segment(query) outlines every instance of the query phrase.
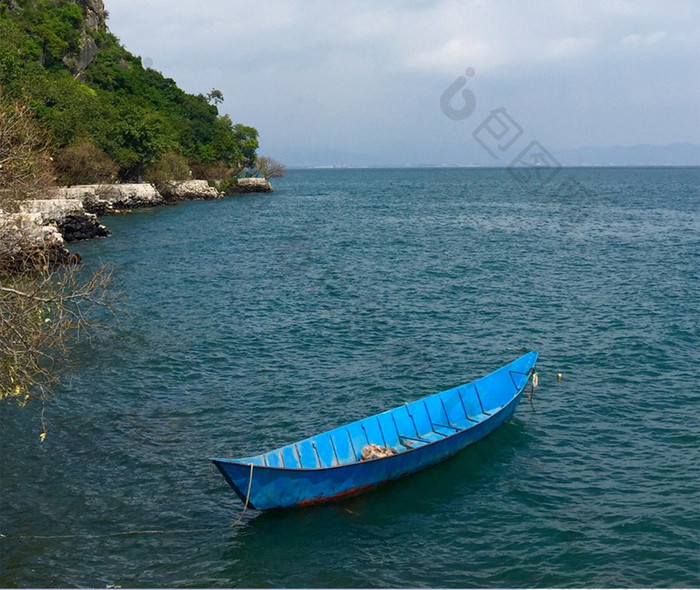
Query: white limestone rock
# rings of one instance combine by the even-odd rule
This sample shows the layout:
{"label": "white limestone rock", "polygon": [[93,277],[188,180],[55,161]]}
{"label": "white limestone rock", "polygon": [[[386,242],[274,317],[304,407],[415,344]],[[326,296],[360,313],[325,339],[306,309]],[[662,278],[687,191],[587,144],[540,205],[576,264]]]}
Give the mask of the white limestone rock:
{"label": "white limestone rock", "polygon": [[164,199],[152,184],[138,183],[124,184],[76,185],[59,189],[59,196],[64,198],[81,200],[86,211],[100,215],[117,213],[121,211],[144,207],[151,207],[160,205],[164,203]]}
{"label": "white limestone rock", "polygon": [[3,268],[15,268],[19,270],[25,268],[25,262],[32,259],[39,251],[49,262],[62,263],[70,261],[70,253],[65,247],[64,239],[55,224],[45,224],[41,213],[20,211],[15,213],[0,212],[0,261]]}
{"label": "white limestone rock", "polygon": [[252,178],[241,178],[237,179],[237,188],[239,193],[264,192],[273,192],[273,189],[267,179],[251,177]]}
{"label": "white limestone rock", "polygon": [[40,199],[30,200],[22,203],[20,211],[30,215],[37,215],[44,226],[54,227],[63,237],[67,242],[106,236],[110,234],[105,226],[100,224],[95,214],[86,212],[81,200],[77,199],[56,198],[54,199]]}
{"label": "white limestone rock", "polygon": [[185,180],[183,181],[171,181],[159,187],[161,195],[168,202],[191,200],[204,200],[219,199],[225,196],[216,189],[210,186],[206,180]]}

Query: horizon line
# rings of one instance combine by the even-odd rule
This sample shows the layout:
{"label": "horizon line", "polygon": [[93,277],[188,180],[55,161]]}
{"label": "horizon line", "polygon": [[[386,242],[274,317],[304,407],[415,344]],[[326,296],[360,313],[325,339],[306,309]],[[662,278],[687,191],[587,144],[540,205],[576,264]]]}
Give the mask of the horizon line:
{"label": "horizon line", "polygon": [[[359,169],[378,169],[389,170],[412,169],[475,169],[506,170],[514,168],[513,166],[493,165],[456,165],[426,164],[401,164],[388,165],[381,164],[369,165],[333,164],[331,165],[286,165],[287,170],[336,170]],[[522,168],[550,169],[554,168],[569,169],[573,168],[582,169],[648,168],[700,168],[700,162],[696,164],[576,164],[557,166],[531,166]]]}

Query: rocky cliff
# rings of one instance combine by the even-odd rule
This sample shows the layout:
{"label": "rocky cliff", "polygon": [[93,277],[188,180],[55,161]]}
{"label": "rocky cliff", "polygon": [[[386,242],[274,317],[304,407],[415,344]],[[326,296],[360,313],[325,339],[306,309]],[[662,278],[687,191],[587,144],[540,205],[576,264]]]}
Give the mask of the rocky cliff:
{"label": "rocky cliff", "polygon": [[81,37],[78,51],[63,58],[63,62],[70,70],[74,76],[79,76],[92,62],[96,56],[98,51],[98,45],[95,37],[98,32],[106,29],[106,23],[107,13],[102,0],[79,0],[78,4],[83,8],[83,21],[81,27]]}
{"label": "rocky cliff", "polygon": [[102,0],[80,0],[79,5],[83,7],[84,13],[84,30],[94,31],[102,30],[106,28],[107,11],[106,11]]}

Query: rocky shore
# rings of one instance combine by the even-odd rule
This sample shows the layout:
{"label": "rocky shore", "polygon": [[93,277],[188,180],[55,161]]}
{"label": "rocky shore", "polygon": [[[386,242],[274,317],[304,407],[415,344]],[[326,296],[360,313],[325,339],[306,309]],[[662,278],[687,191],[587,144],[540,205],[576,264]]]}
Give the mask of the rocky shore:
{"label": "rocky shore", "polygon": [[55,227],[66,242],[109,236],[107,228],[98,221],[97,215],[86,210],[84,203],[80,199],[60,197],[53,199],[32,200],[22,204],[19,215],[24,216],[28,219],[34,219],[37,224],[43,227]]}
{"label": "rocky shore", "polygon": [[237,180],[237,188],[239,193],[266,192],[274,192],[268,181],[264,178],[250,177],[252,178],[241,178]]}
{"label": "rocky shore", "polygon": [[[224,198],[224,194],[212,187],[204,180],[172,181],[158,189],[152,184],[118,184],[80,185],[59,188],[55,198],[30,200],[23,203],[17,212],[4,212],[0,208],[0,223],[3,227],[3,236],[13,236],[0,253],[21,259],[23,252],[40,250],[48,254],[50,259],[60,262],[69,262],[72,258],[65,245],[69,242],[108,236],[110,231],[99,221],[98,217],[121,213],[140,208],[157,206],[191,200],[208,200]],[[239,192],[273,192],[267,180],[259,178],[239,180]]]}

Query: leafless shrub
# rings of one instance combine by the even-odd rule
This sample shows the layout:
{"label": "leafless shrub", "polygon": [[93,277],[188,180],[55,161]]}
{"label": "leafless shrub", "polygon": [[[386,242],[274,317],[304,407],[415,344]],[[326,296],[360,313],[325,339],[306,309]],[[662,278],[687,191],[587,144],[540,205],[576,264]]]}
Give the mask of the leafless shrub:
{"label": "leafless shrub", "polygon": [[67,147],[59,151],[56,155],[54,162],[58,182],[63,185],[112,183],[116,180],[119,169],[116,163],[102,150],[89,139],[83,139],[73,146]]}
{"label": "leafless shrub", "polygon": [[35,120],[33,112],[25,105],[9,105],[0,100],[0,208],[6,210],[17,209],[19,201],[39,197],[46,198],[55,188],[54,173],[51,160],[48,154],[48,144],[46,136]]}
{"label": "leafless shrub", "polygon": [[[110,309],[115,298],[109,291],[111,272],[104,266],[84,276],[77,256],[71,256],[64,246],[62,238],[55,227],[44,225],[39,214],[22,211],[21,203],[38,196],[46,198],[55,186],[51,161],[48,155],[46,138],[29,109],[24,106],[4,104],[0,93],[0,400],[15,401],[23,405],[34,398],[44,401],[68,366],[71,347],[78,339],[89,337],[103,325],[96,317],[96,308]],[[44,426],[41,439],[47,434]]]}
{"label": "leafless shrub", "polygon": [[112,274],[103,266],[86,278],[81,277],[81,268],[75,264],[58,268],[52,267],[48,258],[42,253],[36,253],[35,270],[0,276],[0,399],[14,400],[23,405],[33,398],[45,399],[66,369],[70,360],[69,352],[72,345],[80,338],[90,338],[97,328],[93,311],[96,306],[109,308],[111,301],[109,290]]}
{"label": "leafless shrub", "polygon": [[256,167],[259,173],[266,179],[277,177],[283,177],[286,171],[286,166],[273,158],[262,156],[257,158],[256,163]]}

